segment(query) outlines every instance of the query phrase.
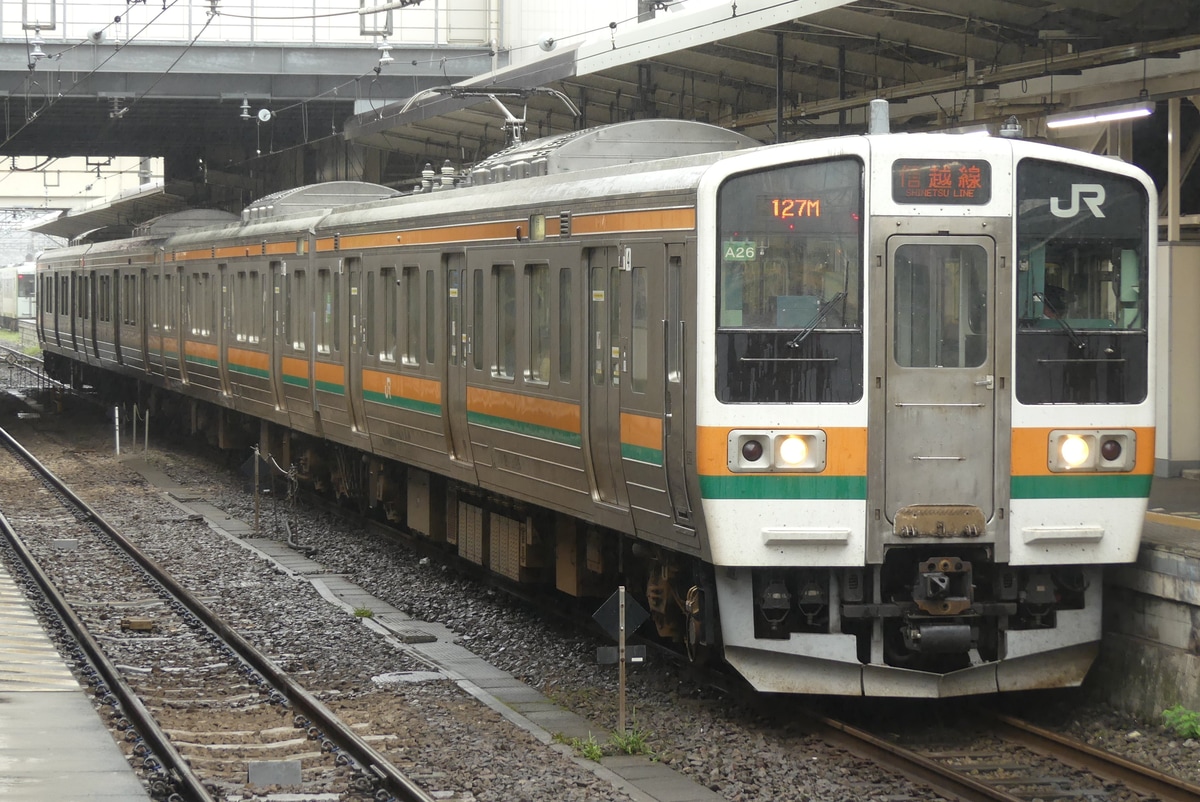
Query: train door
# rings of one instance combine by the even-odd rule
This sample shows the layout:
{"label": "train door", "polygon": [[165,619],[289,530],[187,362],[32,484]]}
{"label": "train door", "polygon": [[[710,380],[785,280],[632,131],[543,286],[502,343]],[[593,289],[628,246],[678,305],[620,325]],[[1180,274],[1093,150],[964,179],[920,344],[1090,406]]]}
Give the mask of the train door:
{"label": "train door", "polygon": [[363,269],[361,257],[347,257],[344,262],[347,284],[346,298],[348,306],[345,318],[347,329],[342,339],[346,349],[343,355],[346,373],[344,382],[346,389],[350,414],[350,424],[352,431],[366,434],[367,430],[363,393],[364,344],[363,329],[366,322],[363,316],[367,306],[363,298]]}
{"label": "train door", "polygon": [[621,381],[622,377],[621,306],[623,276],[616,247],[587,249],[587,261],[589,280],[588,325],[591,361],[588,396],[588,446],[592,468],[594,496],[601,502],[625,506],[624,480],[621,468]]}
{"label": "train door", "polygon": [[[995,244],[991,238],[894,236],[888,240],[888,311],[887,330],[884,499],[888,519],[917,535],[937,535],[942,533],[922,530],[921,507],[963,505],[964,523],[983,523],[967,508],[976,507],[987,521],[994,510],[995,426]],[[944,511],[931,518],[945,521]]]}
{"label": "train door", "polygon": [[134,290],[136,294],[139,313],[132,318],[133,322],[137,327],[138,344],[144,372],[151,373],[151,354],[149,348],[149,329],[156,304],[152,305],[150,297],[150,270],[143,268],[139,271]]}
{"label": "train door", "polygon": [[[463,253],[444,254],[446,282],[445,358],[443,362],[447,372],[444,378],[442,404],[445,411],[446,433],[451,458],[468,466],[473,464],[467,421],[466,392],[470,342],[465,324],[469,318],[468,274]],[[481,298],[471,298],[470,303],[481,303]]]}
{"label": "train door", "polygon": [[687,444],[689,421],[685,389],[688,385],[686,378],[687,365],[685,345],[687,341],[686,322],[683,315],[685,291],[684,259],[686,255],[685,246],[681,244],[671,244],[667,246],[666,303],[664,326],[663,392],[664,396],[663,417],[663,460],[667,476],[667,486],[676,526],[692,528],[694,524],[690,499],[687,488]]}

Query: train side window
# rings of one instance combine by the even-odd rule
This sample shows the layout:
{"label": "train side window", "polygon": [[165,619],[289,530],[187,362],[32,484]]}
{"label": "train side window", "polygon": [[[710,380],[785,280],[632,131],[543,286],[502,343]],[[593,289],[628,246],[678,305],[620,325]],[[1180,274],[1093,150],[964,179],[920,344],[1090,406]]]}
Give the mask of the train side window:
{"label": "train side window", "polygon": [[240,300],[246,297],[247,287],[247,272],[240,271],[235,275],[232,290],[228,294],[227,303],[229,314],[229,320],[234,338],[238,342],[245,342],[247,338],[246,326],[242,318],[244,314],[244,307]]}
{"label": "train side window", "polygon": [[648,293],[647,270],[643,267],[634,267],[632,271],[632,334],[630,359],[631,387],[632,391],[638,393],[646,393],[648,370]]}
{"label": "train side window", "polygon": [[366,275],[366,282],[361,313],[365,319],[361,322],[364,332],[364,342],[368,356],[375,356],[377,348],[377,338],[374,322],[378,317],[375,306],[377,302],[376,274],[369,271]]}
{"label": "train side window", "polygon": [[249,341],[254,344],[260,343],[266,337],[266,297],[263,290],[263,274],[258,271],[250,271],[249,276],[249,285],[250,320]]}
{"label": "train side window", "polygon": [[383,267],[380,272],[381,294],[383,308],[381,317],[382,323],[382,342],[380,358],[385,361],[394,362],[396,349],[397,335],[397,286],[396,271],[394,267]]}
{"label": "train side window", "polygon": [[436,350],[437,340],[435,324],[437,318],[436,313],[436,273],[432,271],[427,271],[425,286],[425,356],[427,364],[433,364],[436,360]]}
{"label": "train side window", "polygon": [[113,290],[112,285],[111,276],[102,273],[99,277],[98,320],[101,322],[111,322],[111,303]]}
{"label": "train side window", "polygon": [[294,270],[289,277],[290,291],[286,294],[288,329],[289,339],[295,351],[306,351],[305,328],[307,305],[307,276],[305,270]]}
{"label": "train side window", "polygon": [[495,337],[497,346],[496,361],[493,370],[493,376],[510,379],[515,376],[516,336],[516,286],[515,271],[513,265],[493,265],[493,277],[496,289],[496,324]]}
{"label": "train side window", "polygon": [[319,269],[318,274],[318,291],[319,305],[317,319],[317,330],[314,337],[314,341],[317,353],[322,354],[329,354],[333,345],[337,299],[334,278],[329,269]]}
{"label": "train side window", "polygon": [[483,348],[484,336],[484,271],[476,268],[473,272],[471,299],[472,309],[471,350],[473,367],[477,370],[482,370],[484,357]]}
{"label": "train side window", "polygon": [[544,264],[526,264],[528,283],[530,317],[528,377],[531,381],[539,383],[548,383],[550,375],[551,345],[551,294],[549,266]]}
{"label": "train side window", "polygon": [[164,288],[166,303],[164,311],[164,331],[170,332],[174,330],[176,326],[176,315],[178,307],[178,297],[175,293],[175,278],[174,274],[169,274],[164,277]]}
{"label": "train side window", "polygon": [[420,314],[420,303],[419,284],[420,272],[417,266],[404,266],[403,271],[403,288],[405,313],[403,353],[403,363],[410,365],[419,364]]}
{"label": "train side window", "polygon": [[58,306],[59,315],[65,316],[69,315],[71,311],[70,302],[70,285],[71,277],[67,275],[63,275],[60,279],[59,285]]}
{"label": "train side window", "polygon": [[572,355],[573,351],[572,334],[572,321],[574,316],[573,288],[571,270],[562,267],[559,271],[558,319],[558,378],[560,382],[569,383],[573,380],[573,370]]}

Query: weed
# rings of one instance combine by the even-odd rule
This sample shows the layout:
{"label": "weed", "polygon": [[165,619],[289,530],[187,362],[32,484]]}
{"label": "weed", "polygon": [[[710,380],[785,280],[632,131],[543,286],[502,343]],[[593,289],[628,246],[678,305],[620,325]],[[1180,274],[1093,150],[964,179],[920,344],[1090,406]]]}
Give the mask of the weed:
{"label": "weed", "polygon": [[1176,705],[1162,712],[1165,724],[1178,735],[1185,738],[1200,738],[1200,713],[1189,709],[1180,704]]}
{"label": "weed", "polygon": [[620,752],[630,755],[643,755],[652,752],[646,743],[651,733],[641,730],[635,721],[627,732],[614,732],[611,736],[611,741]]}
{"label": "weed", "polygon": [[370,608],[362,607],[356,607],[354,611],[354,615],[359,618],[373,618],[374,613]]}
{"label": "weed", "polygon": [[602,746],[596,741],[594,736],[590,732],[588,738],[584,740],[576,738],[571,739],[571,746],[586,759],[598,762],[603,758],[604,754]]}

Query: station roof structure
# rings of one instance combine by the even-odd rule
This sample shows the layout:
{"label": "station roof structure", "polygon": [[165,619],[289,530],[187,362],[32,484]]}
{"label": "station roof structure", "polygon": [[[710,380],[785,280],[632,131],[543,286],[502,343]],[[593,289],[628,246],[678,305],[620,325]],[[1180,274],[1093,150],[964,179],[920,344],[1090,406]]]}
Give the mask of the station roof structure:
{"label": "station roof structure", "polygon": [[927,130],[986,124],[994,127],[1012,115],[1030,121],[1066,109],[1148,97],[1157,100],[1200,93],[1200,3],[1188,0],[815,0],[689,0],[683,3],[656,3],[655,18],[575,37],[542,41],[543,58],[440,88],[423,96],[354,117],[344,126],[347,140],[439,164],[502,145],[504,115],[495,104],[504,103],[512,117],[526,119],[526,139],[636,117],[678,117],[711,122],[767,143],[864,130],[870,100],[882,97],[892,102],[893,130]]}
{"label": "station roof structure", "polygon": [[[399,187],[418,178],[423,165],[468,167],[509,145],[515,120],[525,140],[635,118],[660,117],[711,122],[765,143],[863,131],[871,99],[890,100],[893,131],[941,130],[981,125],[994,129],[1013,115],[1026,124],[1026,135],[1044,135],[1045,117],[1052,113],[1137,100],[1200,97],[1200,4],[1193,0],[644,0],[641,19],[616,20],[609,27],[530,42],[509,52],[458,46],[453,59],[438,58],[440,48],[393,46],[391,63],[372,69],[380,55],[372,46],[196,44],[182,60],[179,45],[126,45],[117,70],[107,68],[105,44],[85,44],[29,67],[27,46],[0,41],[1,86],[26,86],[22,93],[0,91],[6,110],[0,156],[160,155],[191,158],[204,170],[245,170],[246,191],[286,189],[264,182],[272,153],[295,161],[298,150],[329,139],[380,153],[380,169],[364,179]],[[179,204],[169,185],[113,207],[125,222]],[[99,208],[57,220],[56,234],[85,230],[105,213]],[[214,155],[240,149],[252,157],[222,169]]]}

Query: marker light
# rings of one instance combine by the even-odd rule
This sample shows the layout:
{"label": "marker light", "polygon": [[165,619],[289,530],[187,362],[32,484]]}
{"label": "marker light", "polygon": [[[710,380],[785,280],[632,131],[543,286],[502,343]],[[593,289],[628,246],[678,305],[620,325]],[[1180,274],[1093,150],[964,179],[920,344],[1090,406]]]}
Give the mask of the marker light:
{"label": "marker light", "polygon": [[1087,462],[1090,455],[1090,449],[1086,439],[1077,435],[1068,435],[1061,440],[1059,445],[1061,457],[1068,467],[1077,468]]}

